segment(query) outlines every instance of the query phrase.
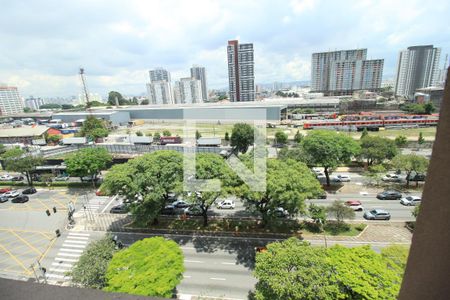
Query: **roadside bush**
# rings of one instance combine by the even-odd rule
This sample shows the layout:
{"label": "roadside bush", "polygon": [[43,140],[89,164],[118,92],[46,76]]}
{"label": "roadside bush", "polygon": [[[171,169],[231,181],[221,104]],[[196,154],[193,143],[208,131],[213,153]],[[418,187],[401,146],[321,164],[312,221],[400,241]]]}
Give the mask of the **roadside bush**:
{"label": "roadside bush", "polygon": [[338,235],[339,233],[346,232],[350,231],[351,227],[351,225],[346,223],[334,221],[327,221],[323,229],[333,235]]}
{"label": "roadside bush", "polygon": [[361,224],[363,223],[356,225],[353,227],[358,231],[362,231],[366,228],[366,224]]}

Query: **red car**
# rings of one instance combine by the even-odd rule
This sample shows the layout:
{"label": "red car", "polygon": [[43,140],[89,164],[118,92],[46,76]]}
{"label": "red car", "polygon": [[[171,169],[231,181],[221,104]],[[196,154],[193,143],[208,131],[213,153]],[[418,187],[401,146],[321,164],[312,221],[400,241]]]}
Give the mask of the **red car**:
{"label": "red car", "polygon": [[103,192],[101,190],[97,190],[95,194],[97,195],[95,196],[104,196]]}
{"label": "red car", "polygon": [[9,188],[1,188],[0,190],[0,194],[1,194],[11,191],[11,189]]}
{"label": "red car", "polygon": [[361,202],[357,200],[348,200],[350,201],[346,201],[345,204],[347,206],[355,211],[363,211],[364,208],[363,207]]}

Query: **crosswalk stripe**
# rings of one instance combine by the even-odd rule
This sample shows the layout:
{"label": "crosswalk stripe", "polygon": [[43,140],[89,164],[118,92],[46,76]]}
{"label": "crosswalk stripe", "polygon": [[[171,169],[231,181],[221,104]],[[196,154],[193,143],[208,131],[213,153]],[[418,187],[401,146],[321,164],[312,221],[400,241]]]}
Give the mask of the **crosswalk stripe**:
{"label": "crosswalk stripe", "polygon": [[82,245],[72,244],[64,243],[63,242],[62,247],[68,247],[81,248],[85,248],[86,246],[87,245]]}
{"label": "crosswalk stripe", "polygon": [[61,269],[53,268],[49,268],[49,271],[54,272],[61,273],[65,273],[69,271],[70,271],[70,267],[69,269]]}
{"label": "crosswalk stripe", "polygon": [[85,233],[79,233],[73,232],[69,232],[68,235],[71,236],[85,236],[89,237],[90,235],[91,234]]}
{"label": "crosswalk stripe", "polygon": [[69,276],[67,276],[56,274],[47,273],[46,276],[50,278],[54,278],[67,279],[71,279],[71,277]]}
{"label": "crosswalk stripe", "polygon": [[83,241],[75,240],[67,239],[63,242],[66,243],[78,244],[82,244],[86,245],[87,243],[87,241]]}
{"label": "crosswalk stripe", "polygon": [[71,268],[73,265],[74,264],[59,263],[54,262],[53,264],[52,262],[52,266],[58,266],[67,267]]}
{"label": "crosswalk stripe", "polygon": [[88,237],[75,236],[71,236],[70,239],[80,240],[84,240],[86,241],[90,238]]}
{"label": "crosswalk stripe", "polygon": [[84,250],[76,249],[60,248],[60,251],[67,252],[71,252],[82,253],[83,251]]}
{"label": "crosswalk stripe", "polygon": [[60,252],[56,255],[61,256],[73,257],[77,257],[81,256],[81,253],[73,254],[75,253],[66,253]]}
{"label": "crosswalk stripe", "polygon": [[58,261],[62,261],[73,262],[77,262],[78,260],[79,259],[74,259],[66,258],[56,257],[55,260]]}

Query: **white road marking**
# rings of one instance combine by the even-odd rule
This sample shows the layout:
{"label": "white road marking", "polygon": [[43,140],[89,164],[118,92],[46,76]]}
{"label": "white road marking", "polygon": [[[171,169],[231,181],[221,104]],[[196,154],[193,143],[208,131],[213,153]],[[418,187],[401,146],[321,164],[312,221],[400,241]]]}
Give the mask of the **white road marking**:
{"label": "white road marking", "polygon": [[68,238],[78,240],[84,240],[86,241],[90,238],[86,237],[80,237],[76,236],[72,236]]}
{"label": "white road marking", "polygon": [[69,269],[61,269],[53,268],[49,268],[49,271],[54,272],[61,273],[65,273],[71,270]]}
{"label": "white road marking", "polygon": [[221,264],[226,265],[236,265],[236,263],[232,262],[221,262]]}
{"label": "white road marking", "polygon": [[67,267],[71,268],[73,266],[72,264],[60,263],[54,263],[56,262],[52,263],[52,266],[58,266]]}
{"label": "white road marking", "polygon": [[81,253],[76,254],[72,253],[66,253],[60,252],[56,255],[58,256],[62,256],[73,257],[77,257],[81,256]]}
{"label": "white road marking", "polygon": [[56,274],[46,274],[47,277],[54,278],[67,279],[71,279],[71,277],[69,276],[60,275]]}
{"label": "white road marking", "polygon": [[184,262],[191,263],[203,263],[205,262],[194,260],[184,260]]}
{"label": "white road marking", "polygon": [[183,275],[183,278],[191,278],[191,276],[187,275]]}
{"label": "white road marking", "polygon": [[72,262],[76,262],[79,260],[77,259],[72,259],[66,258],[56,257],[55,260],[58,261],[63,261]]}
{"label": "white road marking", "polygon": [[220,278],[212,277],[209,279],[214,280],[224,281],[227,279],[225,278]]}
{"label": "white road marking", "polygon": [[69,232],[68,235],[71,236],[84,236],[88,237],[91,235],[86,233],[81,233]]}
{"label": "white road marking", "polygon": [[84,251],[82,250],[76,249],[60,248],[60,251],[66,252],[70,252],[81,253]]}
{"label": "white road marking", "polygon": [[64,242],[65,243],[83,244],[85,245],[89,242],[88,241],[80,240],[82,241],[78,240],[72,240],[71,238],[67,238]]}
{"label": "white road marking", "polygon": [[117,196],[116,194],[115,196],[111,198],[111,200],[104,208],[101,212],[102,213],[104,213],[111,203],[115,200],[116,200]]}
{"label": "white road marking", "polygon": [[85,245],[70,244],[64,243],[63,242],[62,247],[69,247],[80,248],[84,248],[87,246]]}

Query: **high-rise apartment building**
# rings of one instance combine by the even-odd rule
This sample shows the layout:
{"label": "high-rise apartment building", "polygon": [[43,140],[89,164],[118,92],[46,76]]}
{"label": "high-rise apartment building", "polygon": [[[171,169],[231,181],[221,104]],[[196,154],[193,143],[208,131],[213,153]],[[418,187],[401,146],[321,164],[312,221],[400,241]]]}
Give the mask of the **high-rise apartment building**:
{"label": "high-rise apartment building", "polygon": [[150,70],[149,72],[150,78],[150,82],[161,81],[166,81],[170,83],[171,81],[170,72],[162,68],[157,68],[153,70]]}
{"label": "high-rise apartment building", "polygon": [[175,103],[186,104],[198,103],[202,103],[203,101],[202,88],[201,81],[194,78],[181,78],[180,80],[175,82],[174,91],[174,95]]}
{"label": "high-rise apartment building", "polygon": [[432,86],[437,84],[439,80],[439,62],[441,50],[442,49],[433,47],[433,45],[425,45],[421,46],[416,46],[408,47],[407,49],[400,52],[397,65],[397,70],[395,86],[395,95],[399,96],[403,96],[409,99],[413,98],[416,89]]}
{"label": "high-rise apartment building", "polygon": [[41,107],[40,106],[45,104],[45,103],[44,99],[40,98],[35,98],[31,96],[30,98],[25,99],[25,106],[33,110],[37,110]]}
{"label": "high-rise apartment building", "polygon": [[311,80],[311,92],[321,92],[327,95],[346,95],[351,94],[357,90],[369,90],[374,91],[381,87],[382,76],[384,61],[383,59],[367,60],[367,49],[356,49],[352,50],[345,50],[328,52],[312,53]]}
{"label": "high-rise apartment building", "polygon": [[253,44],[249,43],[245,44],[239,44],[237,40],[229,40],[227,48],[228,68],[230,101],[234,102],[245,101],[254,101],[255,99],[254,65],[254,53]]}
{"label": "high-rise apartment building", "polygon": [[206,72],[205,68],[200,66],[195,65],[190,69],[191,75],[191,77],[195,79],[200,81],[201,85],[202,101],[204,102],[208,100],[207,80],[206,76]]}
{"label": "high-rise apartment building", "polygon": [[166,80],[163,80],[159,81],[155,81],[147,84],[147,91],[149,102],[149,104],[173,104],[173,98],[171,86],[170,82],[164,81]]}
{"label": "high-rise apartment building", "polygon": [[23,113],[24,106],[22,98],[21,98],[17,87],[15,87],[4,85],[0,85],[0,115],[8,115],[20,113]]}

